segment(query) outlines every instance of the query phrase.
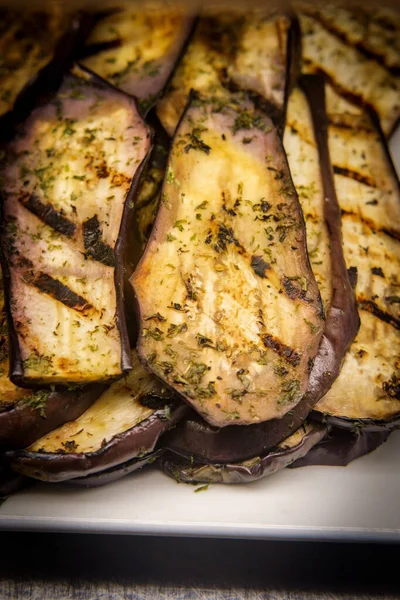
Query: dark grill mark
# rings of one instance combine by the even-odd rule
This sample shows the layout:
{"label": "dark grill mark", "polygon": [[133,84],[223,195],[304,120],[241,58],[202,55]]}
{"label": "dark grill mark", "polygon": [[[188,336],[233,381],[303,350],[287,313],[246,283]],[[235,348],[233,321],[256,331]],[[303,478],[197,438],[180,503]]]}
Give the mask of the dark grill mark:
{"label": "dark grill mark", "polygon": [[383,278],[385,277],[383,270],[379,267],[372,267],[371,270],[372,274],[379,276]]}
{"label": "dark grill mark", "polygon": [[283,344],[280,340],[275,338],[271,334],[266,334],[261,337],[265,347],[271,349],[290,364],[295,367],[300,363],[300,355],[296,351],[289,347]]}
{"label": "dark grill mark", "polygon": [[108,266],[115,267],[116,263],[115,256],[113,249],[103,242],[101,239],[102,234],[100,229],[100,225],[97,214],[83,223],[82,228],[85,251],[86,251],[85,256],[91,258]]}
{"label": "dark grill mark", "polygon": [[115,39],[117,40],[106,41],[88,45],[82,52],[80,58],[82,59],[87,58],[108,50],[120,47],[122,43],[121,39]]}
{"label": "dark grill mark", "polygon": [[357,267],[353,266],[352,266],[347,269],[350,284],[354,291],[355,287],[356,289],[358,278],[358,271]]}
{"label": "dark grill mark", "polygon": [[70,221],[60,212],[54,209],[51,204],[44,204],[36,195],[32,194],[27,199],[21,198],[20,200],[24,207],[26,208],[43,222],[59,233],[71,238],[72,238],[75,232],[76,228],[75,224]]}
{"label": "dark grill mark", "polygon": [[358,42],[352,42],[348,37],[346,33],[332,23],[326,21],[322,15],[313,13],[311,16],[316,21],[327,31],[333,35],[347,46],[357,49],[360,52],[367,58],[375,60],[390,73],[397,75],[400,73],[400,64],[396,65],[390,66],[385,63],[384,55],[375,50],[373,50],[362,41]]}
{"label": "dark grill mark", "polygon": [[344,176],[350,178],[363,184],[369,187],[376,188],[376,184],[374,180],[370,177],[362,174],[356,171],[355,171],[335,165],[333,165],[333,170],[335,174]]}
{"label": "dark grill mark", "polygon": [[[227,250],[227,244],[233,244],[242,250],[244,250],[240,243],[234,235],[232,228],[229,228],[222,224],[219,224],[218,229],[217,238],[217,242],[214,246],[214,249],[218,252]],[[206,243],[208,243],[206,239]]]}
{"label": "dark grill mark", "polygon": [[373,220],[362,217],[359,213],[355,213],[350,211],[347,211],[342,209],[341,212],[342,217],[347,216],[357,220],[364,224],[374,233],[381,232],[395,240],[400,241],[400,232],[393,230],[389,230],[385,228],[379,228]]}
{"label": "dark grill mark", "polygon": [[271,267],[270,263],[265,262],[263,258],[259,256],[252,256],[251,259],[251,266],[256,275],[262,278],[266,278],[266,271],[268,271]]}
{"label": "dark grill mark", "polygon": [[285,277],[282,282],[285,293],[289,298],[293,300],[301,298],[301,299],[305,299],[307,288],[307,286],[305,278],[296,277],[296,278]]}
{"label": "dark grill mark", "polygon": [[35,287],[41,292],[46,294],[68,307],[86,316],[94,307],[81,296],[72,291],[70,288],[58,280],[45,273],[41,272],[35,275],[32,271],[24,275],[24,280]]}
{"label": "dark grill mark", "polygon": [[369,312],[381,320],[392,326],[396,329],[400,329],[400,320],[379,308],[376,303],[371,300],[362,300],[358,302],[358,308]]}

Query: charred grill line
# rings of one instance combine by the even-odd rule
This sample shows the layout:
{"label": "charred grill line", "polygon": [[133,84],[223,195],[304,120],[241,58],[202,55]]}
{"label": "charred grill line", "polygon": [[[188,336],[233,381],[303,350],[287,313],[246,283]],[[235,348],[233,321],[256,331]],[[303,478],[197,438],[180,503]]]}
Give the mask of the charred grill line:
{"label": "charred grill line", "polygon": [[287,361],[290,364],[295,367],[300,363],[300,356],[295,350],[284,344],[280,340],[275,338],[271,334],[266,334],[261,337],[265,347],[270,349],[277,353],[280,357]]}
{"label": "charred grill line", "polygon": [[367,219],[359,214],[354,212],[341,209],[342,218],[346,216],[358,220],[362,223],[366,225],[373,232],[380,232],[397,241],[400,241],[400,235],[397,231],[384,228],[377,227],[374,221],[370,219]]}
{"label": "charred grill line", "polygon": [[36,276],[32,273],[24,274],[24,280],[29,284],[34,286],[41,292],[50,296],[64,305],[86,316],[94,307],[82,297],[74,292],[67,286],[58,280],[43,272],[39,272]]}
{"label": "charred grill line", "polygon": [[115,254],[112,248],[103,242],[101,238],[102,234],[99,221],[97,215],[95,215],[82,224],[82,230],[84,245],[86,252],[86,257],[89,257],[107,266],[114,267],[116,266]]}
{"label": "charred grill line", "polygon": [[341,175],[345,177],[350,178],[363,184],[369,187],[376,188],[376,184],[373,178],[350,169],[341,167],[337,165],[333,165],[333,170],[335,175]]}
{"label": "charred grill line", "polygon": [[76,228],[75,224],[65,217],[50,204],[44,204],[36,195],[32,194],[25,200],[24,198],[20,198],[20,202],[33,214],[39,218],[44,223],[52,228],[56,231],[70,238],[72,238],[75,232]]}
{"label": "charred grill line", "polygon": [[315,21],[319,23],[322,28],[333,35],[347,46],[357,50],[367,58],[372,59],[379,63],[389,73],[395,75],[400,75],[400,65],[391,67],[386,64],[383,56],[367,47],[363,42],[358,42],[354,43],[347,37],[346,33],[337,28],[332,24],[327,22],[322,15],[313,12],[309,14]]}
{"label": "charred grill line", "polygon": [[381,320],[397,329],[400,329],[400,320],[379,308],[374,301],[370,300],[358,299],[358,307],[360,310],[364,310],[369,312]]}
{"label": "charred grill line", "polygon": [[105,51],[120,47],[122,43],[121,39],[114,40],[107,41],[101,42],[94,44],[88,45],[82,52],[79,58],[82,60],[88,58]]}

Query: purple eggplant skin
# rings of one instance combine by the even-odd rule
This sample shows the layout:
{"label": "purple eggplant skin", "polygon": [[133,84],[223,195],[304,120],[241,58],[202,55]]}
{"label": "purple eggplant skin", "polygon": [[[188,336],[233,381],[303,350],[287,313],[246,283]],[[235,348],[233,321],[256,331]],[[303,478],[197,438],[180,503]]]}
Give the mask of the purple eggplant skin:
{"label": "purple eggplant skin", "polygon": [[327,436],[316,445],[303,457],[298,459],[290,465],[290,468],[297,468],[301,467],[322,465],[327,466],[346,466],[353,461],[360,457],[370,453],[380,446],[387,440],[391,432],[383,429],[376,431],[369,432],[362,430],[358,433],[339,429],[331,429]]}
{"label": "purple eggplant skin", "polygon": [[400,428],[400,416],[387,421],[383,420],[365,419],[353,419],[345,417],[339,417],[313,410],[311,414],[313,420],[324,423],[331,427],[353,433],[362,432],[360,433],[372,434],[381,432],[390,434],[389,433]]}
{"label": "purple eggplant skin", "polygon": [[126,462],[108,469],[83,477],[75,478],[65,482],[70,485],[90,488],[103,486],[118,480],[134,472],[138,471],[160,459],[163,453],[163,449],[160,448],[142,457],[136,457]]}
{"label": "purple eggplant skin", "polygon": [[332,299],[330,311],[326,318],[324,330],[320,345],[311,370],[307,392],[300,402],[291,411],[281,418],[244,427],[230,426],[222,428],[213,427],[194,414],[182,422],[172,431],[167,434],[164,441],[166,448],[188,458],[193,455],[196,461],[218,463],[235,462],[263,454],[299,428],[314,406],[327,391],[339,374],[343,358],[357,333],[359,326],[359,321],[354,294],[344,260],[341,239],[340,212],[335,190],[327,140],[327,121],[325,107],[324,80],[318,76],[304,76],[299,83],[307,97],[312,112],[315,136],[320,158],[325,197],[330,200],[324,203],[325,217],[331,237],[332,273]]}
{"label": "purple eggplant skin", "polygon": [[156,411],[147,419],[128,430],[115,436],[99,450],[94,452],[83,454],[73,453],[46,453],[23,451],[12,451],[7,453],[7,457],[13,469],[22,474],[30,475],[43,481],[56,482],[82,477],[121,465],[139,456],[153,452],[160,437],[164,432],[175,425],[187,413],[187,406],[179,402],[171,405],[168,416],[166,417],[164,408]]}
{"label": "purple eggplant skin", "polygon": [[22,400],[13,404],[7,409],[0,413],[0,450],[12,450],[26,447],[44,435],[68,421],[78,418],[99,397],[106,387],[101,384],[92,384],[79,389],[69,390],[56,390],[50,392],[44,407],[44,416],[38,410]]}
{"label": "purple eggplant skin", "polygon": [[261,479],[285,468],[295,461],[303,457],[317,444],[323,439],[327,432],[327,428],[323,426],[313,425],[312,429],[304,435],[299,443],[292,447],[286,448],[276,448],[271,450],[263,456],[248,460],[243,463],[209,464],[195,463],[177,456],[172,453],[166,454],[161,460],[161,466],[164,472],[179,482],[192,483],[219,483],[230,484],[247,483]]}
{"label": "purple eggplant skin", "polygon": [[[113,378],[118,378],[132,369],[130,343],[125,313],[124,290],[127,246],[133,214],[134,200],[138,190],[142,173],[151,154],[153,133],[151,128],[146,125],[147,136],[149,147],[145,157],[136,168],[129,190],[125,199],[118,236],[113,251],[115,263],[114,280],[116,295],[116,324],[119,331],[121,343],[121,374]],[[9,375],[12,382],[19,387],[34,388],[43,387],[40,382],[27,380],[24,375],[24,367],[19,344],[19,340],[12,314],[10,261],[5,250],[6,245],[4,219],[2,214],[3,227],[0,236],[2,238],[0,252],[5,294],[5,306],[8,318],[10,351],[10,371]],[[121,92],[90,71],[75,65],[69,73],[63,75],[62,79],[56,77],[54,82],[55,88],[51,91],[54,98],[65,77],[83,80],[95,91],[106,90],[129,100],[135,113],[140,114],[136,99]],[[17,127],[13,135],[18,133],[19,127]]]}
{"label": "purple eggplant skin", "polygon": [[7,497],[28,486],[33,481],[28,478],[11,470],[9,466],[6,461],[0,459],[0,503],[6,499]]}

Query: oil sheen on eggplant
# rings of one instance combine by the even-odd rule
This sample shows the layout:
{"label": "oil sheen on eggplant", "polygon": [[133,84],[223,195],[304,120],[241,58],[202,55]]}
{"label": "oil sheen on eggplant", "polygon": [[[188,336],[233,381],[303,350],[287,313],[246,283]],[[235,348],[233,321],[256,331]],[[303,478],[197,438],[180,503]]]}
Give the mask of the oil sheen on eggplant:
{"label": "oil sheen on eggplant", "polygon": [[59,5],[52,3],[47,10],[31,12],[27,6],[23,11],[17,11],[2,9],[0,16],[0,115],[3,115],[11,110],[17,97],[31,79],[52,60],[59,40],[70,24],[68,19]]}
{"label": "oil sheen on eggplant", "polygon": [[399,183],[383,137],[378,128],[377,121],[366,112],[357,114],[345,111],[342,104],[340,114],[332,91],[328,107],[331,124],[329,128],[330,149],[335,175],[335,183],[342,214],[343,243],[347,267],[357,275],[356,295],[361,322],[360,330],[346,357],[339,377],[324,398],[317,405],[318,412],[335,419],[335,426],[356,427],[363,425],[373,428],[397,424],[396,417],[400,416],[400,391],[399,320],[400,226],[400,194]]}
{"label": "oil sheen on eggplant", "polygon": [[371,57],[367,57],[358,49],[324,24],[317,16],[304,13],[300,15],[304,68],[308,72],[323,72],[339,92],[350,99],[360,104],[366,104],[373,107],[379,116],[384,133],[388,136],[393,131],[400,117],[400,76],[393,73],[383,64]]}
{"label": "oil sheen on eggplant", "polygon": [[153,451],[161,435],[178,421],[187,412],[187,407],[176,400],[172,392],[164,387],[162,383],[143,369],[135,351],[132,354],[133,368],[125,378],[113,383],[88,410],[78,418],[56,429],[40,439],[24,450],[7,453],[13,467],[16,471],[31,477],[47,481],[61,481],[93,474],[122,464],[135,458],[142,458]]}
{"label": "oil sheen on eggplant", "polygon": [[386,441],[390,434],[390,431],[382,429],[380,431],[370,432],[366,431],[352,432],[341,429],[332,428],[324,438],[317,444],[310,449],[305,456],[299,458],[290,465],[289,468],[296,468],[308,466],[317,466],[321,465],[334,466],[346,466],[357,459],[372,452]]}
{"label": "oil sheen on eggplant", "polygon": [[146,110],[159,98],[190,33],[193,23],[193,17],[181,6],[169,7],[159,2],[148,3],[142,8],[126,6],[108,14],[98,21],[87,41],[84,51],[86,57],[81,59],[82,64],[121,90],[138,98],[141,107]]}
{"label": "oil sheen on eggplant", "polygon": [[53,100],[35,109],[8,146],[2,173],[2,194],[4,201],[2,228],[2,247],[7,309],[11,319],[11,378],[15,383],[29,387],[34,385],[104,381],[120,376],[131,367],[129,345],[124,317],[122,286],[127,225],[132,209],[137,179],[151,144],[149,130],[142,120],[133,99],[109,86],[82,69],[76,69],[75,74],[67,74]]}
{"label": "oil sheen on eggplant", "polygon": [[292,175],[303,211],[306,223],[308,252],[312,268],[320,289],[326,317],[322,339],[311,370],[307,393],[297,406],[282,418],[256,425],[219,429],[210,426],[194,413],[185,419],[173,430],[167,434],[164,443],[170,450],[187,457],[193,456],[199,462],[235,462],[263,453],[280,442],[300,426],[314,405],[327,391],[339,373],[344,356],[357,332],[359,323],[354,294],[350,284],[344,260],[341,238],[340,213],[333,182],[333,177],[328,148],[328,136],[324,97],[324,83],[321,77],[313,75],[302,76],[300,84],[292,93],[289,98],[284,142]]}
{"label": "oil sheen on eggplant", "polygon": [[193,89],[207,96],[212,96],[226,101],[229,97],[231,88],[246,90],[257,97],[275,123],[279,125],[283,123],[288,91],[296,78],[298,59],[300,55],[298,25],[294,17],[283,14],[272,14],[262,10],[245,12],[236,10],[222,12],[208,9],[199,19],[187,49],[170,83],[166,94],[157,106],[157,113],[166,131],[172,135],[184,110],[189,92]]}
{"label": "oil sheen on eggplant", "polygon": [[275,448],[264,455],[255,457],[240,463],[216,464],[202,464],[186,460],[171,453],[165,455],[161,460],[162,469],[170,476],[179,482],[192,483],[222,483],[226,484],[245,483],[255,481],[282,470],[293,462],[307,455],[310,450],[323,439],[327,432],[327,428],[319,424],[305,424],[288,438],[283,441]]}
{"label": "oil sheen on eggplant", "polygon": [[218,426],[255,423],[283,416],[299,402],[307,388],[310,367],[317,351],[324,324],[321,298],[307,257],[304,221],[280,139],[270,119],[249,102],[222,106],[198,98],[191,102],[177,131],[172,146],[163,187],[160,207],[148,246],[131,280],[139,303],[141,331],[138,349],[148,367],[181,394],[211,424]]}

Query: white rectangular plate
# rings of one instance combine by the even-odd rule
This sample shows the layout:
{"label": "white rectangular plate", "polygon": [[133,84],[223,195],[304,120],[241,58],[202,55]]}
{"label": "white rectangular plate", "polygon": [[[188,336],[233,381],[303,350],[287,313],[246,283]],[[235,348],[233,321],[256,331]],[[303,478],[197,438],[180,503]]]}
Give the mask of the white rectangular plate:
{"label": "white rectangular plate", "polygon": [[[228,486],[214,485],[204,492],[194,493],[195,487],[183,484],[178,485],[160,472],[149,469],[99,489],[77,489],[67,485],[42,484],[21,492],[10,498],[0,507],[0,529],[10,529],[166,535],[178,535],[283,539],[400,541],[400,431],[392,434],[387,442],[370,455],[357,460],[347,467],[309,467],[298,469],[288,469],[255,483]],[[399,171],[400,161],[400,129],[391,144]]]}

